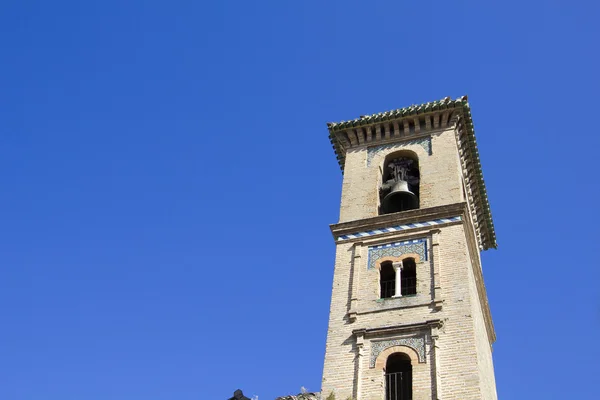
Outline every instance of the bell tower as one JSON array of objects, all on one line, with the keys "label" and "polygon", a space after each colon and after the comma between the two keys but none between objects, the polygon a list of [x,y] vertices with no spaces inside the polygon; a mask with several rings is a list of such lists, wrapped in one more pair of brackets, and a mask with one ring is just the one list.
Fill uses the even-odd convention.
[{"label": "bell tower", "polygon": [[469,104],[466,96],[455,100],[450,98],[328,125],[330,138],[344,176],[339,222],[330,227],[337,247],[322,385],[323,398],[334,392],[337,400],[436,400],[497,399],[491,349],[495,334],[482,275],[480,252],[496,246],[495,234],[480,164]]}]

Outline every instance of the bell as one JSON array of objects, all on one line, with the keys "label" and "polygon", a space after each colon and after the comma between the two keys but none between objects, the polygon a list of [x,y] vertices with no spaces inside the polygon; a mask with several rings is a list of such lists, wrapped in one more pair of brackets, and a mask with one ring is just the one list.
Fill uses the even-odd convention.
[{"label": "bell", "polygon": [[407,181],[399,180],[392,186],[390,193],[385,196],[382,203],[382,210],[384,214],[399,212],[418,208],[418,197],[409,190]]}]

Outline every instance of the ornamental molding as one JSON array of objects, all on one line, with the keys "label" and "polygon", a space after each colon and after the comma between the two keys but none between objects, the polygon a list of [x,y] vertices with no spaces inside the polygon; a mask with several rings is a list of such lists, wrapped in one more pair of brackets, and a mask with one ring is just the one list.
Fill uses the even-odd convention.
[{"label": "ornamental molding", "polygon": [[408,241],[391,243],[369,247],[367,269],[371,269],[374,268],[378,260],[384,257],[398,257],[407,254],[418,254],[420,258],[420,261],[424,261],[428,260],[427,247],[427,239],[417,239]]},{"label": "ornamental molding", "polygon": [[417,336],[377,341],[371,341],[370,368],[374,368],[376,360],[380,353],[393,346],[406,346],[411,348],[418,354],[419,363],[426,363],[425,352],[425,335]]}]

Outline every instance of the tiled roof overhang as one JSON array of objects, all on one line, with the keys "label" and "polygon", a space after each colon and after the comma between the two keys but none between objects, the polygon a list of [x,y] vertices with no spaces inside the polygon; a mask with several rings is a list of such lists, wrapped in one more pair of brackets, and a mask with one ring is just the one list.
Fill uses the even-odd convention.
[{"label": "tiled roof overhang", "polygon": [[357,128],[368,129],[370,139],[371,128],[387,123],[398,123],[404,120],[410,120],[430,114],[436,114],[436,123],[440,113],[444,113],[446,122],[453,118],[456,122],[463,165],[469,178],[473,205],[475,210],[475,222],[478,228],[479,234],[480,247],[484,250],[497,247],[496,237],[478,151],[470,108],[466,96],[453,100],[448,97],[441,100],[375,114],[337,123],[328,123],[329,137],[334,149],[338,162],[343,174],[346,152],[347,148],[364,143],[352,143],[344,139],[344,132],[349,130],[353,131]]}]

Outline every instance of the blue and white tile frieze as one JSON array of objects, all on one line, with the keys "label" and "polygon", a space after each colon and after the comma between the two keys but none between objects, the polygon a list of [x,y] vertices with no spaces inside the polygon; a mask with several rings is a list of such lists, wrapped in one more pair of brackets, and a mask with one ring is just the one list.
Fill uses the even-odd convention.
[{"label": "blue and white tile frieze", "polygon": [[428,259],[427,248],[427,239],[418,239],[414,240],[391,243],[377,246],[369,247],[368,252],[368,269],[373,269],[378,259],[385,257],[397,257],[411,253],[419,255],[421,261],[424,261]]},{"label": "blue and white tile frieze", "polygon": [[375,367],[376,360],[380,353],[387,349],[391,347],[400,345],[409,347],[416,351],[420,363],[426,362],[425,355],[425,338],[421,336],[422,337],[415,337],[401,338],[381,341],[371,342],[370,366],[371,368]]},{"label": "blue and white tile frieze", "polygon": [[411,229],[437,225],[454,222],[461,221],[461,216],[455,216],[457,217],[446,218],[423,222],[413,223],[390,227],[377,229],[369,231],[356,232],[351,234],[341,235],[337,237],[337,241],[340,241],[365,237],[386,233],[401,231]]}]

